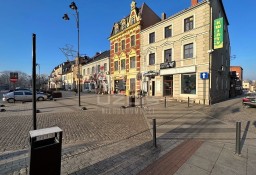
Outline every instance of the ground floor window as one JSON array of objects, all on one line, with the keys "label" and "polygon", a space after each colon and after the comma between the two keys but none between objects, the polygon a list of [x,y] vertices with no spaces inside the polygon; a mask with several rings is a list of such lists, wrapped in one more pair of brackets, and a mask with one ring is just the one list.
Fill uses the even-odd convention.
[{"label": "ground floor window", "polygon": [[115,80],[114,83],[114,92],[116,93],[120,93],[121,91],[125,91],[126,89],[126,82],[123,80]]},{"label": "ground floor window", "polygon": [[192,74],[182,74],[181,77],[181,93],[184,94],[196,94],[196,74],[194,73]]}]

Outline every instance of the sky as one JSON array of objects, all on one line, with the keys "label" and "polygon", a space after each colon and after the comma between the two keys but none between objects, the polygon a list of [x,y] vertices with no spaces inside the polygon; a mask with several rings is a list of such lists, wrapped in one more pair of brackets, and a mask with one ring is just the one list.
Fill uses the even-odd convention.
[{"label": "sky", "polygon": [[[76,19],[73,11],[68,7],[73,0],[0,0],[1,4],[0,17],[0,72],[5,71],[21,71],[31,75],[32,73],[32,33],[36,34],[36,56],[37,62],[40,66],[37,69],[38,73],[40,68],[40,73],[49,75],[54,67],[66,61],[67,59],[60,49],[69,47],[73,50],[77,50],[77,36]],[[132,0],[112,0],[108,1],[102,0],[74,0],[79,10],[80,22],[80,54],[89,56],[90,57],[94,56],[96,52],[101,52],[109,50],[110,46],[108,38],[112,29],[113,24],[129,14]],[[256,0],[237,1],[229,0],[223,0],[226,12],[229,22],[229,31],[231,43],[231,56],[236,55],[231,60],[231,65],[236,66],[242,66],[244,71],[244,79],[256,80],[256,57],[254,53],[256,49],[255,43],[256,37],[254,30],[256,28],[255,17],[255,12]],[[159,17],[164,11],[168,17],[190,6],[190,0],[136,0],[138,8],[145,2]],[[70,20],[66,21],[61,18],[66,12],[69,16]],[[69,57],[70,61],[74,59]]]}]

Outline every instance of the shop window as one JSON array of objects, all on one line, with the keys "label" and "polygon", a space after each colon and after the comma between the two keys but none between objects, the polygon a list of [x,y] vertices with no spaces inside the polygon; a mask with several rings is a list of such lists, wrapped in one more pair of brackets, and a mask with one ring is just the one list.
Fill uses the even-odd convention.
[{"label": "shop window", "polygon": [[182,74],[181,77],[181,93],[184,94],[196,94],[196,74]]}]

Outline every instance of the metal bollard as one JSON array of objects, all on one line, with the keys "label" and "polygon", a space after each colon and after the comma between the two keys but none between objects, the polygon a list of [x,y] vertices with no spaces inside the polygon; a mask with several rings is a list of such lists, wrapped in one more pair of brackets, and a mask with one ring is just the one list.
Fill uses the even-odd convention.
[{"label": "metal bollard", "polygon": [[190,100],[188,96],[188,106],[189,108],[189,104]]},{"label": "metal bollard", "polygon": [[140,96],[140,107],[142,108],[143,107],[142,102],[142,96]]},{"label": "metal bollard", "polygon": [[241,154],[241,122],[239,121],[237,122],[236,123],[236,152],[235,153],[239,155]]},{"label": "metal bollard", "polygon": [[166,103],[167,103],[166,98],[165,96],[165,107],[165,109],[167,104]]},{"label": "metal bollard", "polygon": [[156,139],[156,119],[152,119],[153,121],[153,145],[156,149],[157,146]]}]

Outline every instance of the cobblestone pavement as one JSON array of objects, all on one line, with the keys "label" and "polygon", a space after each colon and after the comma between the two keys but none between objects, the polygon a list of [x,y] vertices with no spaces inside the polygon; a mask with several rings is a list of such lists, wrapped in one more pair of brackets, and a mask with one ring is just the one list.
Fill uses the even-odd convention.
[{"label": "cobblestone pavement", "polygon": [[[128,104],[128,98],[124,96],[110,96],[90,94],[81,96],[82,105],[87,107],[89,111],[81,111],[77,104],[77,97],[71,95],[66,98],[60,99],[56,101],[47,101],[38,103],[38,108],[43,112],[38,115],[38,128],[57,126],[63,129],[64,138],[64,142],[62,154],[62,174],[136,174],[142,170],[151,163],[181,143],[188,138],[197,138],[205,140],[234,142],[234,139],[229,137],[234,134],[234,121],[241,118],[247,113],[252,125],[255,117],[251,116],[255,109],[245,108],[242,107],[240,98],[217,104],[210,107],[193,104],[188,108],[186,103],[180,103],[172,101],[167,103],[167,108],[164,108],[163,100],[155,99],[144,99],[142,103],[146,104],[146,108],[141,109],[137,108],[129,108],[125,109],[120,107]],[[28,131],[32,129],[31,103],[8,104],[6,113],[0,113],[0,148],[2,152],[0,155],[0,172],[4,174],[28,174]],[[152,147],[151,136],[149,131],[152,127],[152,118],[157,118],[157,124],[158,148]],[[139,105],[139,100],[136,100],[136,105]],[[249,132],[246,137],[252,137]],[[243,122],[248,122],[245,118]],[[229,114],[233,111],[233,115]]]}]

